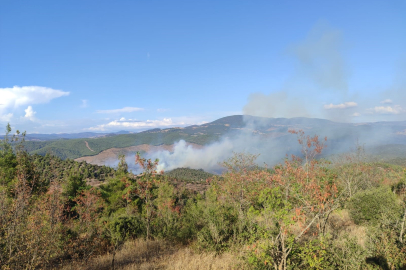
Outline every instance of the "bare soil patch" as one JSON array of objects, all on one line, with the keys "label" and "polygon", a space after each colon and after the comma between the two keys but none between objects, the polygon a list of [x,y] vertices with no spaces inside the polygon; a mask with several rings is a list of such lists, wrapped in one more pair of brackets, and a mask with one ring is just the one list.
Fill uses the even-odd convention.
[{"label": "bare soil patch", "polygon": [[91,149],[87,141],[85,141],[86,146],[90,151],[94,152],[95,151]]}]

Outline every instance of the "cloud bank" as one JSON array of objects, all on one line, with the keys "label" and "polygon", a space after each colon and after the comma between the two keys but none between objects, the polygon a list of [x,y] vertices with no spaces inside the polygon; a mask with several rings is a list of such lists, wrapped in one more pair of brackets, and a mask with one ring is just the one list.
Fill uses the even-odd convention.
[{"label": "cloud bank", "polygon": [[399,105],[396,105],[392,106],[377,106],[369,110],[372,111],[373,113],[384,114],[398,114],[403,113],[406,111]]},{"label": "cloud bank", "polygon": [[0,88],[0,103],[3,108],[15,108],[28,105],[35,104],[47,103],[53,99],[69,95],[69,92],[67,92],[50,88],[37,86],[25,86],[21,87],[17,86],[12,87],[14,88]]},{"label": "cloud bank", "polygon": [[47,103],[54,99],[60,97],[67,96],[71,93],[65,91],[57,90],[51,88],[38,86],[15,86],[11,88],[0,88],[0,121],[10,121],[13,115],[12,111],[18,110],[20,107],[24,107],[28,105],[28,107],[25,111],[27,118],[33,119],[35,113],[32,109],[31,104],[40,104]]},{"label": "cloud bank", "polygon": [[336,104],[331,104],[333,103],[326,105],[324,105],[324,109],[344,109],[349,108],[356,107],[359,105],[355,102],[344,102],[346,103]]},{"label": "cloud bank", "polygon": [[390,104],[394,102],[390,99],[386,99],[380,102],[382,104]]},{"label": "cloud bank", "polygon": [[165,118],[161,120],[149,120],[143,121],[121,118],[119,119],[121,120],[115,120],[108,123],[89,128],[89,130],[98,131],[105,131],[114,128],[121,127],[119,128],[140,129],[150,128],[167,127],[179,126],[183,126],[186,124],[183,122],[173,122],[171,118]]}]

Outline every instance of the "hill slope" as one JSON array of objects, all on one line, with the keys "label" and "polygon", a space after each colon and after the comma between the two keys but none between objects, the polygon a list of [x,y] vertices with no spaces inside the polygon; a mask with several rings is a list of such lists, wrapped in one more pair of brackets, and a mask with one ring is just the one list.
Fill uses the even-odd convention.
[{"label": "hill slope", "polygon": [[145,144],[154,146],[171,145],[180,140],[184,140],[188,143],[199,145],[206,145],[218,140],[223,136],[232,137],[242,133],[257,136],[266,140],[272,140],[284,145],[288,145],[294,142],[295,138],[288,133],[289,129],[303,129],[308,134],[316,134],[329,137],[329,152],[336,152],[348,146],[349,142],[353,145],[357,142],[371,146],[387,144],[406,144],[406,122],[382,122],[358,124],[346,123],[339,123],[323,119],[305,118],[270,118],[236,115],[222,118],[207,124],[190,126],[182,128],[154,129],[142,132],[129,134],[110,135],[97,138],[66,139],[43,141],[28,141],[24,144],[30,153],[44,155],[49,152],[63,159],[69,158],[73,159],[86,156],[92,156],[111,148],[123,148]]}]

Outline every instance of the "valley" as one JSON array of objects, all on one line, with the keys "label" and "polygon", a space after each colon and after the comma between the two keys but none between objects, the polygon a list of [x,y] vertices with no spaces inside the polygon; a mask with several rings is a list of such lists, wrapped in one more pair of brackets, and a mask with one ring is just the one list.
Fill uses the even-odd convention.
[{"label": "valley", "polygon": [[[205,151],[218,152],[218,159],[223,159],[229,157],[232,151],[245,151],[257,154],[261,154],[260,161],[272,164],[281,160],[286,153],[290,153],[291,149],[290,145],[295,144],[296,138],[290,134],[288,130],[303,130],[309,134],[314,134],[328,138],[328,146],[324,152],[324,157],[353,150],[361,145],[369,153],[384,158],[397,159],[406,157],[403,145],[406,145],[406,122],[340,123],[322,119],[306,118],[268,118],[238,115],[221,118],[206,124],[164,129],[153,129],[135,133],[121,132],[95,138],[83,138],[36,141],[25,141],[25,147],[29,153],[44,155],[48,153],[63,159],[73,159],[99,165],[116,165],[118,154],[133,155],[139,151],[152,157],[152,153],[173,152],[176,144],[180,141],[185,141],[184,149],[178,151],[186,151],[185,147],[191,146],[196,150]],[[179,167],[188,166],[185,160]],[[392,151],[385,150],[388,146]],[[72,134],[71,137],[81,136]],[[176,168],[176,164],[170,167]],[[215,143],[216,147],[212,147]]]}]

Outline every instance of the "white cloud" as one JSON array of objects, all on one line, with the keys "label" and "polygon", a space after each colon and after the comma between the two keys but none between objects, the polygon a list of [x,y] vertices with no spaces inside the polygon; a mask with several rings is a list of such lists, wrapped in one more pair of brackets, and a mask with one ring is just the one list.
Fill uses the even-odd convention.
[{"label": "white cloud", "polygon": [[324,105],[324,109],[344,109],[353,107],[357,107],[359,105],[355,102],[344,102],[346,103],[336,104],[331,104],[333,103],[326,105]]},{"label": "white cloud", "polygon": [[36,86],[25,86],[21,87],[17,86],[12,87],[14,88],[0,88],[0,102],[2,105],[0,108],[15,108],[32,104],[36,104],[47,103],[53,99],[60,97],[69,95],[69,92],[65,92],[60,90],[55,90],[51,88]]},{"label": "white cloud", "polygon": [[374,113],[383,114],[399,114],[405,112],[405,110],[399,105],[396,105],[392,106],[377,106],[368,110]]},{"label": "white cloud", "polygon": [[84,108],[88,107],[88,100],[84,99],[80,101],[82,101],[81,107]]},{"label": "white cloud", "polygon": [[380,102],[382,104],[390,104],[394,102],[390,99],[386,99]]},{"label": "white cloud", "polygon": [[109,114],[118,113],[126,113],[138,111],[142,111],[144,110],[143,108],[133,107],[125,107],[120,109],[104,110],[98,110],[97,113],[105,113]]},{"label": "white cloud", "polygon": [[24,117],[32,121],[36,120],[35,119],[35,114],[37,113],[33,110],[32,106],[28,106],[26,110],[25,108],[25,113],[26,113]]},{"label": "white cloud", "polygon": [[[109,126],[118,126],[136,128],[144,127],[148,127],[173,126],[174,124],[171,118],[165,118],[162,120],[156,120],[136,121],[113,121],[107,124]],[[185,123],[179,123],[181,125]]]},{"label": "white cloud", "polygon": [[132,118],[119,117],[115,119],[103,119],[106,121],[104,122],[92,125],[88,128],[84,128],[83,130],[98,131],[107,131],[130,130],[139,131],[157,128],[161,128],[182,127],[192,125],[199,125],[207,123],[207,116],[194,116],[168,117],[170,116],[151,120],[139,120]]},{"label": "white cloud", "polygon": [[360,113],[356,112],[352,114],[353,117],[357,117],[361,115]]},{"label": "white cloud", "polygon": [[11,88],[0,88],[0,120],[5,121],[9,121],[13,115],[9,110],[14,110],[20,107],[35,104],[47,103],[56,98],[69,95],[69,92],[67,92],[46,87],[36,86],[15,86]]},{"label": "white cloud", "polygon": [[126,120],[122,118],[119,120],[115,120],[108,123],[107,124],[99,125],[98,126],[89,128],[89,130],[92,130],[103,131],[110,128],[118,128],[116,127],[125,128],[136,129],[147,128],[168,127],[185,125],[185,123],[183,122],[174,123],[171,118],[165,118],[162,120],[153,120],[139,121],[128,119],[130,120]]}]

